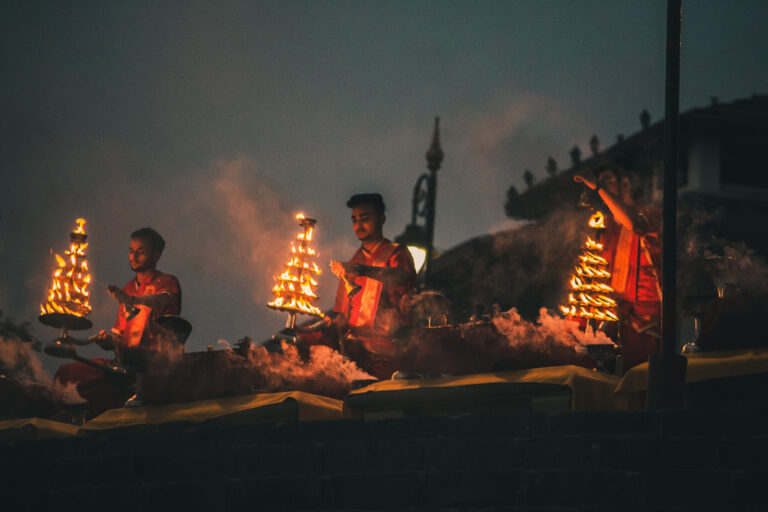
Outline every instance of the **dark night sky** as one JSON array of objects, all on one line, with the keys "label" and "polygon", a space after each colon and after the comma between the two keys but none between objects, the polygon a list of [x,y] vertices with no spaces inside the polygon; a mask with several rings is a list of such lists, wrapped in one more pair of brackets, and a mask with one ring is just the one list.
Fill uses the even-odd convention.
[{"label": "dark night sky", "polygon": [[[52,251],[63,252],[76,217],[86,217],[90,239],[89,258],[94,275],[92,319],[98,328],[110,327],[116,308],[103,290],[107,283],[124,284],[131,276],[127,263],[128,233],[147,224],[161,231],[169,243],[159,267],[180,277],[184,293],[184,314],[195,326],[188,348],[197,351],[221,338],[231,341],[246,335],[262,340],[281,327],[285,316],[267,309],[273,275],[286,258],[289,240],[295,232],[292,216],[300,210],[318,218],[319,264],[326,269],[329,258],[347,259],[356,246],[344,202],[352,192],[381,191],[390,209],[385,231],[391,238],[402,231],[410,216],[410,196],[415,180],[423,170],[434,116],[440,115],[445,162],[439,174],[436,243],[444,249],[477,235],[514,226],[503,214],[504,194],[511,184],[523,189],[521,176],[526,167],[542,178],[548,154],[566,167],[568,150],[578,143],[584,152],[593,132],[608,144],[639,129],[638,113],[646,107],[657,120],[663,115],[665,1],[607,1],[201,2],[3,2],[0,29],[2,39],[0,193],[0,309],[17,321],[34,321],[51,274]],[[684,1],[681,95],[682,110],[707,104],[712,95],[726,101],[768,91],[768,1]],[[326,271],[319,288],[322,307],[331,307],[335,283]],[[43,338],[54,333],[37,324],[34,331]]]}]

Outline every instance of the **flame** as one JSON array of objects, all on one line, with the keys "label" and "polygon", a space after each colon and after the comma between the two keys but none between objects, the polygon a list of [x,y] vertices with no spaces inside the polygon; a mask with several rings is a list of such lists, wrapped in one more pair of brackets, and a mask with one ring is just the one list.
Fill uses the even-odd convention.
[{"label": "flame", "polygon": [[296,243],[291,243],[290,250],[291,257],[285,265],[285,269],[276,279],[276,283],[273,289],[274,299],[266,305],[271,308],[284,311],[322,316],[322,311],[313,304],[318,298],[314,288],[318,284],[313,276],[321,271],[313,260],[318,255],[310,245],[316,220],[307,218],[302,212],[295,216],[303,230],[296,235]]},{"label": "flame", "polygon": [[590,237],[588,235],[586,243],[585,244],[585,248],[589,250],[603,250],[604,247],[603,244],[598,242],[594,240]]},{"label": "flame", "polygon": [[[568,306],[560,306],[561,311],[565,316],[578,317],[603,321],[618,321],[615,311],[617,303],[612,297],[614,290],[608,283],[611,277],[608,260],[598,252],[604,249],[603,244],[588,236],[584,244],[582,253],[578,258],[577,264],[569,282],[572,292],[568,295]],[[596,211],[589,219],[588,224],[592,229],[605,229],[605,217],[601,211]]]},{"label": "flame", "polygon": [[604,214],[598,210],[590,217],[589,222],[589,227],[596,228],[600,229],[605,228],[604,219]]},{"label": "flame", "polygon": [[90,314],[92,308],[89,303],[89,292],[88,287],[91,282],[91,277],[88,271],[86,252],[88,245],[86,241],[85,220],[79,217],[76,221],[76,228],[70,235],[71,244],[68,250],[64,252],[65,258],[55,253],[55,258],[57,267],[54,271],[52,281],[46,301],[41,304],[41,314],[54,313],[61,313],[84,317]]}]

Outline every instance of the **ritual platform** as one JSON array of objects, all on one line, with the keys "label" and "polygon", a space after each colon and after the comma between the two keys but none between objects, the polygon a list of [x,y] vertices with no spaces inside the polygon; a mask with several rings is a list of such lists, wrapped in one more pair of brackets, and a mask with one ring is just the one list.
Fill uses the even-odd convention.
[{"label": "ritual platform", "polygon": [[147,405],[142,407],[111,409],[94,418],[83,425],[82,432],[87,433],[96,431],[178,423],[196,424],[201,423],[219,423],[226,424],[245,423],[249,424],[265,422],[280,423],[299,421],[314,421],[340,419],[342,415],[342,402],[335,399],[298,391],[248,395],[176,404]]},{"label": "ritual platform", "polygon": [[531,411],[552,412],[574,410],[606,410],[626,408],[623,403],[618,403],[614,391],[619,379],[614,376],[577,366],[569,365],[523,370],[419,380],[394,380],[378,382],[351,392],[344,401],[345,416],[370,419],[411,416],[470,414],[497,412]]},{"label": "ritual platform", "polygon": [[76,436],[80,430],[78,426],[61,422],[39,418],[22,418],[9,420],[0,421],[0,443],[5,443]]},{"label": "ritual platform", "polygon": [[[687,355],[687,366],[685,400],[686,407],[703,408],[722,408],[726,409],[741,408],[768,407],[768,349],[746,349],[742,350],[700,352]],[[648,362],[633,368],[626,373],[616,387],[616,400],[632,409],[640,409],[644,408],[648,379]]]},{"label": "ritual platform", "polygon": [[[764,461],[768,458],[768,413],[765,386],[744,389],[745,379],[768,379],[768,351],[754,350],[689,356],[688,393],[705,385],[710,399],[684,409],[659,411],[630,410],[643,395],[648,367],[634,367],[623,379],[574,365],[430,379],[382,381],[350,392],[343,401],[294,390],[107,411],[79,427],[35,418],[0,422],[0,480],[3,484],[3,504],[10,510],[102,510],[107,502],[111,510],[218,510],[252,508],[260,510],[454,510],[623,511],[763,510]],[[744,396],[738,401],[728,394],[740,387]]]}]

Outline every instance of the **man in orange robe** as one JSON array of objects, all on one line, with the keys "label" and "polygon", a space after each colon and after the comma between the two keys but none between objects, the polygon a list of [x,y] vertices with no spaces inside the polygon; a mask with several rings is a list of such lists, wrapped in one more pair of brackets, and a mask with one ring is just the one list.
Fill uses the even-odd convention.
[{"label": "man in orange robe", "polygon": [[633,197],[630,177],[618,169],[603,168],[596,177],[588,170],[583,170],[576,174],[574,179],[595,190],[612,213],[606,217],[606,228],[602,234],[603,256],[610,262],[611,286],[618,302],[622,343],[622,356],[625,370],[647,361],[650,354],[658,352],[660,347],[661,281],[661,246],[659,236],[662,218],[660,210],[656,207],[638,205]]},{"label": "man in orange robe", "polygon": [[348,263],[331,262],[332,272],[341,280],[338,286],[334,310],[338,315],[334,321],[342,333],[342,350],[364,370],[380,379],[390,378],[398,369],[398,351],[393,342],[393,336],[398,329],[409,323],[406,308],[407,298],[415,288],[417,279],[412,257],[405,246],[391,242],[383,236],[383,226],[386,220],[384,203],[380,193],[355,195],[346,203],[351,210],[351,219],[356,236],[361,242],[361,246]]},{"label": "man in orange robe", "polygon": [[[181,289],[178,281],[174,276],[160,272],[156,268],[165,246],[163,238],[153,228],[141,228],[131,234],[129,249],[129,265],[136,276],[121,289],[113,285],[108,286],[108,292],[119,304],[118,317],[110,332],[100,331],[96,337],[96,343],[106,350],[114,349],[117,355],[122,349],[138,348],[151,351],[178,350],[175,346],[168,346],[167,338],[156,322],[161,315],[179,315],[181,308]],[[79,394],[90,402],[91,413],[122,405],[131,394],[129,387],[124,379],[109,378],[103,370],[78,362],[60,366],[55,377],[63,383],[76,382]],[[110,366],[112,361],[95,357],[94,362]]]}]

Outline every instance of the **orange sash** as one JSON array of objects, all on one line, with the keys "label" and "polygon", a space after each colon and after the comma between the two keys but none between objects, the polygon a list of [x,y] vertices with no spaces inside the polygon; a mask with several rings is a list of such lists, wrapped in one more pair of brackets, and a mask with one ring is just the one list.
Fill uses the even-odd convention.
[{"label": "orange sash", "polygon": [[[377,312],[381,293],[383,286],[382,282],[372,279],[363,277],[363,288],[361,291],[361,296],[359,308],[353,309],[350,313],[349,324],[355,327],[361,327],[366,326],[373,327]],[[389,246],[382,250],[379,255],[375,258],[371,264],[372,266],[385,267],[389,259],[397,248],[397,244],[389,242]]]},{"label": "orange sash", "polygon": [[631,231],[621,225],[614,257],[614,263],[612,271],[611,287],[618,293],[626,296],[627,290],[627,286],[630,273],[632,251],[634,239],[636,235]]}]

